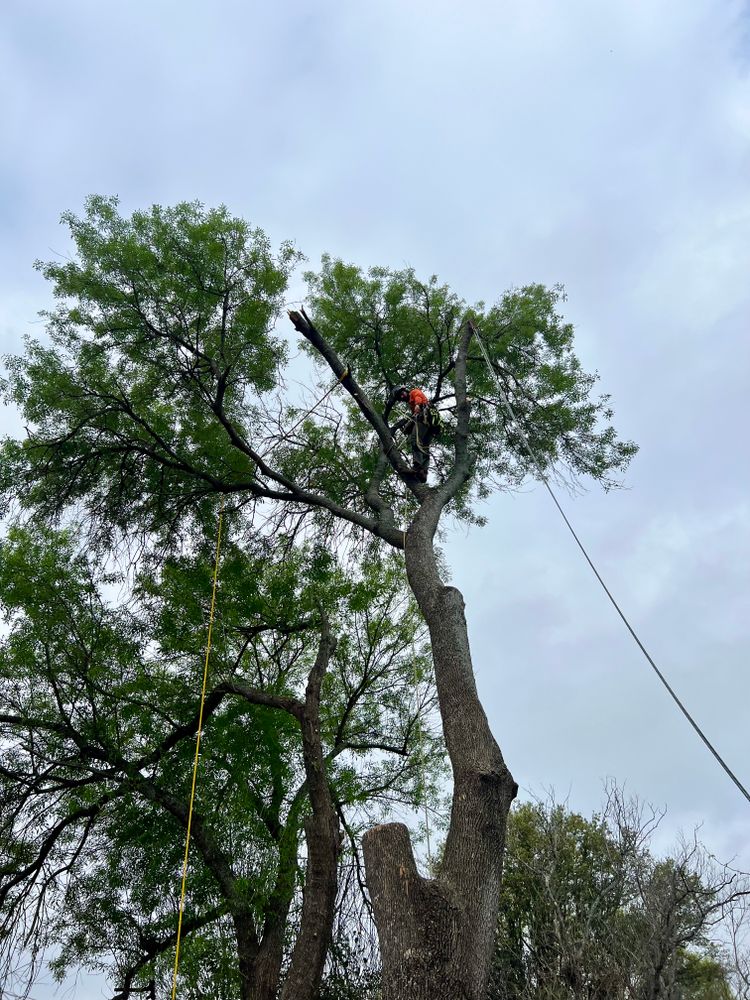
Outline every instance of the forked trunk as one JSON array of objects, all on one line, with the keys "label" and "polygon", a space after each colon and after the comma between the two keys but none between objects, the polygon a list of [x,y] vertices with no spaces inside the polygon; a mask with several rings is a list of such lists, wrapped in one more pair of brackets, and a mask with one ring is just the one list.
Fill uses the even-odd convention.
[{"label": "forked trunk", "polygon": [[286,925],[290,903],[285,901],[271,919],[267,918],[264,924],[263,935],[254,961],[250,996],[252,1000],[276,1000],[284,955]]},{"label": "forked trunk", "polygon": [[363,842],[367,875],[379,937],[383,970],[383,1000],[483,1000],[491,963],[500,890],[507,815],[518,788],[504,762],[477,695],[470,654],[462,596],[456,588],[444,586],[439,576],[432,543],[434,517],[423,508],[409,531],[406,546],[406,566],[409,580],[430,632],[441,717],[454,780],[451,819],[440,876],[429,880],[418,875],[407,828],[400,824],[380,825],[367,833]]}]

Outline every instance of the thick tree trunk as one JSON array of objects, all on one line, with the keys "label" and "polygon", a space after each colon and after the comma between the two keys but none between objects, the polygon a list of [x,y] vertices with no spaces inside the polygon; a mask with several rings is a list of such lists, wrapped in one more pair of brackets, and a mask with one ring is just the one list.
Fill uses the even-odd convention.
[{"label": "thick tree trunk", "polygon": [[408,832],[402,824],[388,824],[368,831],[363,842],[368,881],[380,943],[383,968],[383,1000],[482,1000],[486,989],[495,935],[507,815],[517,787],[494,740],[476,691],[461,593],[453,587],[446,587],[439,577],[432,541],[438,514],[426,501],[406,536],[406,566],[410,584],[429,628],[444,735],[453,770],[454,786],[451,819],[440,877],[433,880],[422,878],[417,872]]},{"label": "thick tree trunk", "polygon": [[467,396],[466,369],[469,345],[476,331],[469,317],[462,326],[453,370],[455,394],[454,464],[440,485],[432,489],[415,481],[400,457],[388,425],[304,311],[289,314],[295,326],[328,363],[378,436],[382,456],[364,499],[376,514],[374,526],[361,525],[399,549],[403,543],[394,524],[393,511],[381,497],[379,489],[387,460],[421,504],[403,542],[409,582],[429,628],[443,729],[454,777],[452,813],[441,874],[435,881],[418,877],[407,830],[397,823],[374,828],[362,839],[367,875],[380,942],[383,968],[383,1000],[482,1000],[489,974],[500,889],[507,813],[518,789],[491,733],[475,687],[461,593],[442,584],[432,542],[443,510],[469,480],[474,460],[470,445],[470,404]]},{"label": "thick tree trunk", "polygon": [[286,912],[270,923],[267,922],[262,941],[259,944],[252,915],[248,913],[236,914],[233,918],[239,963],[241,1000],[276,1000],[278,995],[280,974],[284,953],[286,918],[289,908],[287,904]]}]

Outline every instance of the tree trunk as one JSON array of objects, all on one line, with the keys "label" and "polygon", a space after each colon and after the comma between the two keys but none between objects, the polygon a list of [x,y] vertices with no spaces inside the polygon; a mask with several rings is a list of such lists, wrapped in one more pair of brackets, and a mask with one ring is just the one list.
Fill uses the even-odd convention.
[{"label": "tree trunk", "polygon": [[455,588],[445,586],[440,579],[432,541],[439,513],[427,500],[421,507],[407,535],[405,551],[408,579],[429,628],[444,735],[453,771],[454,785],[451,816],[442,868],[438,879],[425,879],[418,874],[407,828],[400,824],[388,824],[369,830],[363,841],[367,876],[380,943],[383,972],[383,1000],[483,1000],[489,975],[496,926],[507,815],[518,789],[491,733],[475,687],[462,596]]},{"label": "tree trunk", "polygon": [[[253,703],[269,703],[294,715],[301,727],[307,795],[311,806],[311,815],[306,819],[307,863],[300,926],[292,954],[290,966],[280,995],[283,1000],[313,1000],[317,994],[332,933],[338,884],[338,863],[341,841],[338,817],[329,789],[320,730],[320,703],[321,685],[337,643],[330,632],[325,614],[321,611],[323,623],[317,657],[309,674],[304,703],[294,699],[269,696],[243,685],[223,684],[223,690],[231,690]],[[280,858],[278,879],[267,907],[262,939],[259,943],[252,916],[242,904],[233,913],[239,963],[241,1000],[277,1000],[288,914],[293,894],[297,852],[296,826],[289,840],[290,826],[279,841]]]},{"label": "tree trunk", "polygon": [[283,913],[278,914],[274,919],[265,923],[264,931],[254,964],[252,991],[250,995],[253,1000],[273,1000],[277,997],[284,952],[286,925],[289,908],[288,904],[283,908]]},{"label": "tree trunk", "polygon": [[233,918],[237,948],[240,977],[240,1000],[277,1000],[281,968],[283,960],[286,929],[286,921],[289,908],[288,903],[282,912],[278,913],[272,920],[266,921],[262,941],[258,940],[252,915],[246,912],[235,914]]},{"label": "tree trunk", "polygon": [[281,1000],[313,1000],[317,995],[332,934],[338,885],[338,863],[341,841],[339,822],[328,784],[320,732],[320,693],[323,677],[336,644],[324,622],[317,659],[308,679],[304,710],[301,719],[304,763],[312,812],[306,821],[307,862],[300,927],[292,955],[290,968],[281,993]]},{"label": "tree trunk", "polygon": [[251,915],[247,913],[235,913],[232,918],[236,937],[240,984],[240,1000],[268,1000],[256,991],[256,962],[258,954],[258,941]]}]

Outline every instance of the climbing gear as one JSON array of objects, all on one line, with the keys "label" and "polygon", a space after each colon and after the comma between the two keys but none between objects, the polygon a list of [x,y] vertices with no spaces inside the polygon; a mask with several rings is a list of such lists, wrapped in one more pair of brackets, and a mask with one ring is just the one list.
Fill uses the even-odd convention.
[{"label": "climbing gear", "polygon": [[216,598],[224,506],[224,498],[222,498],[219,514],[211,600],[203,676],[192,778],[182,875],[175,957],[172,986],[171,1000],[175,1000],[179,965],[181,936],[186,890],[186,883],[190,841],[197,775],[207,683]]},{"label": "climbing gear", "polygon": [[442,432],[443,428],[443,421],[440,411],[434,406],[428,403],[423,412],[424,423],[430,428],[435,436],[439,436]]},{"label": "climbing gear", "polygon": [[421,482],[426,482],[430,456],[429,448],[432,436],[432,431],[424,421],[422,413],[417,413],[412,420],[410,437],[413,467],[412,472]]}]

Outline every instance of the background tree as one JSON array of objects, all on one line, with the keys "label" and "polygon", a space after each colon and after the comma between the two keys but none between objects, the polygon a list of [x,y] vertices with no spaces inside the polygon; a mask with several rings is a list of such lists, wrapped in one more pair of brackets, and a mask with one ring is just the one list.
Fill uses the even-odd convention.
[{"label": "background tree", "polygon": [[729,985],[737,978],[721,939],[740,909],[749,887],[747,879],[716,863],[695,838],[681,843],[666,858],[654,855],[651,842],[662,816],[625,797],[610,783],[604,811],[588,820],[553,801],[524,804],[512,812],[508,830],[506,874],[500,905],[492,1000],[580,1000],[688,1000],[730,1000],[735,994]]},{"label": "background tree", "polygon": [[750,897],[746,895],[739,900],[729,911],[729,924],[727,936],[728,942],[727,947],[730,957],[730,965],[732,972],[733,984],[737,997],[743,1000],[750,998]]},{"label": "background tree", "polygon": [[[494,397],[494,382],[474,344],[480,327],[496,373],[503,383],[543,466],[591,476],[609,486],[635,450],[616,438],[606,399],[591,396],[595,377],[583,372],[572,350],[573,331],[556,309],[562,293],[534,285],[505,294],[495,306],[471,308],[438,281],[419,282],[412,271],[360,270],[326,258],[319,275],[309,275],[313,319],[301,311],[289,315],[326,377],[340,382],[339,402],[323,414],[302,420],[281,392],[285,342],[272,331],[295,252],[287,245],[274,257],[264,236],[226,213],[185,204],[121,218],[113,199],[93,198],[84,217],[64,216],[76,247],[74,260],[39,266],[55,288],[59,306],[48,316],[49,346],[30,343],[25,358],[10,360],[6,396],[20,406],[30,433],[25,441],[4,444],[0,488],[37,519],[56,519],[75,508],[85,518],[91,544],[107,550],[121,537],[138,538],[153,557],[188,539],[197,546],[213,529],[221,496],[231,501],[237,542],[253,531],[294,540],[313,534],[328,544],[381,541],[404,552],[408,581],[429,630],[444,737],[453,772],[453,802],[441,877],[424,880],[417,872],[407,827],[395,823],[373,827],[364,839],[366,867],[382,953],[384,996],[479,1000],[485,991],[493,945],[506,819],[516,788],[477,698],[461,594],[443,582],[434,540],[444,513],[468,521],[481,520],[475,504],[494,487],[513,488],[536,469]],[[417,381],[454,414],[450,430],[434,449],[436,484],[417,483],[391,434],[387,399],[393,384]]]},{"label": "background tree", "polygon": [[[298,549],[281,561],[231,545],[225,553],[203,742],[185,917],[181,985],[201,996],[210,980],[212,996],[275,998],[283,969],[284,996],[311,997],[320,978],[333,924],[341,835],[400,801],[416,803],[435,779],[442,749],[425,724],[433,696],[420,619],[404,591],[402,569],[392,560],[365,563],[356,578],[346,577],[326,553]],[[0,655],[0,801],[0,895],[3,935],[0,948],[6,979],[22,950],[40,958],[48,941],[57,945],[56,972],[86,967],[112,973],[119,997],[169,992],[195,732],[201,649],[211,580],[208,551],[169,559],[155,572],[139,575],[124,604],[113,599],[117,575],[103,573],[79,550],[74,533],[15,528],[0,547],[0,599],[10,627]]]}]

